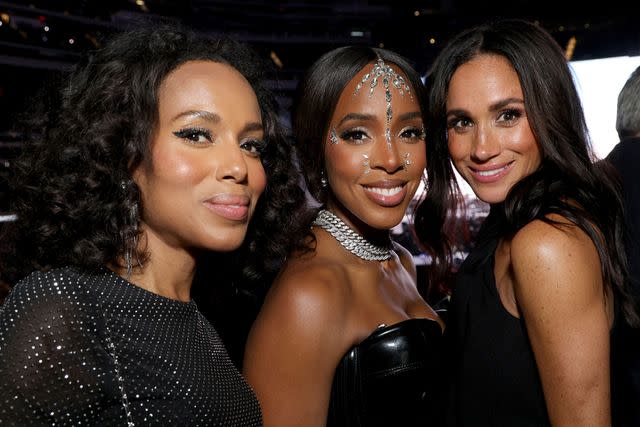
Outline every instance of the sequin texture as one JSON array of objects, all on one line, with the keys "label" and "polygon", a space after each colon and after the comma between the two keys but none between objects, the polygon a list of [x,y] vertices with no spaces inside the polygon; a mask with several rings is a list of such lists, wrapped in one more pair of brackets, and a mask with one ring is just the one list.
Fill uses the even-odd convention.
[{"label": "sequin texture", "polygon": [[89,274],[81,274],[71,269],[58,269],[46,273],[36,272],[17,284],[0,311],[0,425],[108,425],[131,426],[161,425],[226,426],[261,426],[261,413],[256,397],[232,363],[217,333],[192,302],[186,303],[162,297],[133,285],[106,269]]}]

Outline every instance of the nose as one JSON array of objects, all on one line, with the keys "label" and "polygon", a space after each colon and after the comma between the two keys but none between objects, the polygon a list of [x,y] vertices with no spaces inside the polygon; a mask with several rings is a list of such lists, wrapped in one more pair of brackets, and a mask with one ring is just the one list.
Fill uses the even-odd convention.
[{"label": "nose", "polygon": [[484,162],[496,156],[500,153],[500,144],[491,131],[484,126],[478,125],[474,134],[473,137],[471,152],[471,158],[476,161],[480,162]]},{"label": "nose", "polygon": [[396,142],[393,138],[387,138],[385,133],[385,138],[378,140],[373,144],[370,155],[370,167],[373,169],[381,169],[390,174],[402,169],[403,161],[399,152],[398,144]]},{"label": "nose", "polygon": [[218,166],[216,175],[218,180],[229,180],[240,183],[247,181],[248,171],[245,155],[235,139],[226,141],[221,141],[219,147],[221,149],[216,152]]}]

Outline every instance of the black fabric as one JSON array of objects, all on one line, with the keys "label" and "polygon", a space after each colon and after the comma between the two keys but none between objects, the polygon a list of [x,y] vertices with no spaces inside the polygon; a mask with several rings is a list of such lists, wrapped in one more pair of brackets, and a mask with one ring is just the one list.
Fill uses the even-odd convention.
[{"label": "black fabric", "polygon": [[381,327],[360,343],[349,350],[340,362],[334,377],[327,426],[332,427],[420,426],[437,425],[432,423],[434,411],[440,409],[432,407],[436,396],[440,392],[436,378],[441,368],[442,333],[438,323],[428,319],[409,319],[394,325]]},{"label": "black fabric", "polygon": [[261,414],[257,399],[232,363],[216,332],[200,313],[194,302],[182,302],[162,297],[131,284],[106,268],[94,273],[80,273],[70,269],[59,269],[44,273],[33,273],[15,286],[0,311],[0,425],[119,425],[261,426]]},{"label": "black fabric", "polygon": [[501,233],[501,217],[498,209],[494,208],[480,230],[477,243],[458,272],[449,310],[449,322],[445,331],[445,338],[449,348],[451,365],[449,369],[452,375],[449,393],[449,403],[447,424],[453,426],[547,426],[549,422],[543,393],[534,357],[523,321],[509,314],[502,304],[497,291],[494,274],[494,255]]},{"label": "black fabric", "polygon": [[[617,427],[636,427],[640,425],[640,330],[631,328],[624,322],[616,322],[616,326],[612,334],[612,354],[611,361],[612,383],[612,405],[613,425]],[[636,301],[640,302],[640,138],[628,138],[616,145],[607,158],[619,173],[623,188],[625,208],[626,228],[626,242],[630,273],[630,282]]]}]

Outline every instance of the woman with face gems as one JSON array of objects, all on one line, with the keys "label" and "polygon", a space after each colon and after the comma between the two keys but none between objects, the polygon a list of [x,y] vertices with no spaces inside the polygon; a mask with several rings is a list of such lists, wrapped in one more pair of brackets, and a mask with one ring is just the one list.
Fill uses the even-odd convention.
[{"label": "woman with face gems", "polygon": [[266,426],[424,425],[432,392],[429,371],[437,365],[435,361],[442,332],[442,324],[435,312],[422,299],[416,288],[416,270],[410,252],[390,240],[389,230],[400,223],[422,179],[425,165],[425,141],[422,116],[423,88],[418,75],[404,59],[389,51],[364,47],[344,47],[325,54],[308,71],[299,88],[293,114],[294,131],[303,170],[310,192],[322,205],[315,211],[308,235],[303,237],[307,249],[291,254],[270,290],[250,334],[245,352],[244,371],[248,381],[255,389],[262,407]]},{"label": "woman with face gems", "polygon": [[241,247],[253,216],[251,241],[266,259],[286,243],[277,241],[280,224],[268,222],[291,210],[295,194],[305,198],[295,175],[289,176],[290,159],[270,96],[262,86],[256,56],[238,43],[205,39],[187,31],[165,26],[144,27],[118,35],[76,68],[65,85],[59,102],[45,113],[43,126],[35,128],[15,175],[14,208],[19,218],[3,246],[11,242],[18,259],[39,269],[16,284],[0,312],[0,425],[195,425],[261,426],[261,413],[257,399],[230,360],[217,333],[199,311],[190,295],[192,280],[200,262],[215,263],[218,255]]},{"label": "woman with face gems", "polygon": [[552,37],[537,25],[518,20],[504,20],[467,30],[455,37],[438,56],[427,78],[428,98],[427,129],[434,139],[427,145],[429,198],[419,209],[435,215],[430,229],[418,230],[427,245],[444,237],[437,234],[455,199],[453,165],[479,198],[492,206],[476,243],[458,272],[447,323],[447,342],[451,343],[452,400],[450,424],[458,426],[605,426],[611,424],[609,346],[613,321],[637,322],[637,316],[625,286],[626,268],[622,229],[623,223],[619,190],[599,164],[593,164],[580,102],[565,56]]}]

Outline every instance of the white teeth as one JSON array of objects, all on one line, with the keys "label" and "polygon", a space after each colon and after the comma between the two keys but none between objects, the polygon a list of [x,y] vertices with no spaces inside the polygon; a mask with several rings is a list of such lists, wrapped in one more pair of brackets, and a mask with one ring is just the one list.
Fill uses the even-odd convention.
[{"label": "white teeth", "polygon": [[481,176],[486,176],[484,177],[496,175],[504,170],[509,166],[507,165],[503,167],[498,169],[483,171],[476,171],[477,174]]},{"label": "white teeth", "polygon": [[402,186],[399,186],[390,188],[370,187],[365,187],[366,190],[372,192],[385,196],[392,196],[397,194],[401,192],[402,190]]}]

